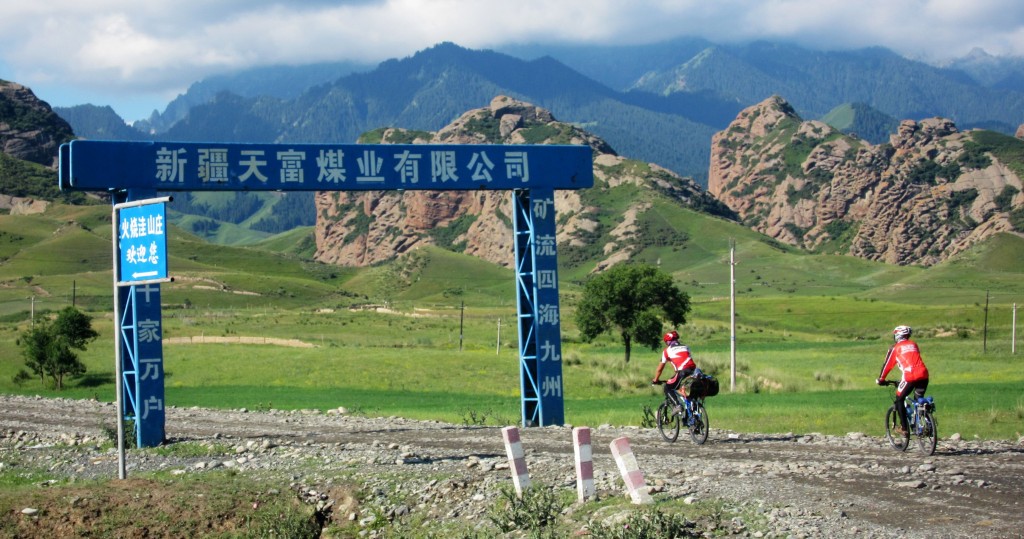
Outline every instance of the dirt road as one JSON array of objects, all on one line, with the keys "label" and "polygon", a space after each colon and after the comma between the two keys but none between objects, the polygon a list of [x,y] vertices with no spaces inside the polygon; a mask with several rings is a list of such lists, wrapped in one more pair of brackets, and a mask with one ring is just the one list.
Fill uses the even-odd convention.
[{"label": "dirt road", "polygon": [[[624,486],[608,446],[613,439],[627,436],[653,495],[691,500],[720,500],[761,520],[770,531],[764,536],[795,537],[1023,537],[1024,529],[1024,444],[1020,441],[969,441],[941,438],[935,456],[925,457],[914,448],[902,453],[892,450],[882,437],[853,433],[841,437],[810,434],[744,434],[718,431],[713,424],[707,444],[695,446],[683,434],[674,445],[663,441],[655,430],[630,427],[592,426],[595,480],[601,495],[622,495]],[[232,411],[168,408],[166,432],[170,442],[215,441],[237,448],[231,459],[162,459],[150,453],[129,452],[128,471],[174,468],[188,474],[225,464],[253,474],[290,473],[313,486],[327,482],[340,468],[381,489],[397,488],[384,482],[383,476],[399,476],[407,488],[415,488],[422,476],[424,493],[435,487],[426,478],[441,475],[460,478],[463,487],[432,497],[426,494],[422,506],[442,518],[477,518],[497,496],[497,486],[511,482],[500,429],[391,418],[369,418],[310,411]],[[79,447],[95,445],[105,425],[113,425],[114,406],[98,402],[0,396],[0,460],[18,451],[22,457],[47,454],[53,473],[87,477],[116,476],[116,460],[108,448],[103,454],[61,458],[53,456],[55,442]],[[531,480],[574,490],[573,451],[569,427],[521,429]]]}]

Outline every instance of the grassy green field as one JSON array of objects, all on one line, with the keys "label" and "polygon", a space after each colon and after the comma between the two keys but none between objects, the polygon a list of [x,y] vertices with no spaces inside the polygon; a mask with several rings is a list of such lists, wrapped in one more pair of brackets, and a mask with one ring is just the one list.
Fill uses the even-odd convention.
[{"label": "grassy green field", "polygon": [[[966,438],[1015,438],[1024,433],[1024,349],[1011,354],[1011,305],[1024,303],[1024,238],[1004,234],[934,268],[895,267],[842,256],[797,253],[727,221],[665,207],[664,225],[690,238],[683,246],[648,248],[634,258],[662,266],[693,299],[692,316],[680,330],[702,367],[717,374],[723,392],[707,402],[713,428],[766,433],[880,433],[891,390],[873,385],[895,324],[913,325],[933,378],[928,391],[937,399],[940,436],[958,432]],[[425,248],[395,264],[357,270],[308,262],[309,230],[300,230],[248,247],[213,245],[177,231],[171,234],[169,267],[176,281],[162,286],[164,338],[199,336],[292,338],[314,345],[306,349],[260,344],[164,344],[167,400],[170,405],[293,409],[346,407],[355,413],[493,424],[518,424],[520,383],[516,345],[514,285],[511,270],[439,249]],[[110,209],[56,206],[42,216],[0,216],[0,392],[113,400]],[[622,346],[610,335],[582,344],[571,315],[590,265],[562,268],[563,375],[567,423],[578,424],[638,424],[662,394],[650,385],[658,352],[635,348],[632,362],[624,364]],[[48,316],[73,302],[90,315],[101,337],[81,354],[89,372],[59,393],[32,380],[18,386],[12,379],[23,365],[16,339],[36,318]],[[728,240],[737,243],[737,390],[730,392]]]}]

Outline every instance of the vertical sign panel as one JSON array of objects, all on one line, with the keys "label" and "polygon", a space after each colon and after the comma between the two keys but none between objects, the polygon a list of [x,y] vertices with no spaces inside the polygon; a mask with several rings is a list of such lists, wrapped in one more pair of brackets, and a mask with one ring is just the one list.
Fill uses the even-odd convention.
[{"label": "vertical sign panel", "polygon": [[162,322],[160,284],[148,283],[134,286],[134,299],[135,303],[137,352],[135,356],[136,388],[136,416],[139,447],[155,447],[164,441],[165,414],[164,409],[164,375],[162,345]]},{"label": "vertical sign panel", "polygon": [[537,371],[537,381],[539,385],[542,416],[541,426],[564,424],[563,388],[561,354],[560,319],[557,267],[556,232],[554,201],[554,191],[550,189],[531,189],[530,203],[534,232],[534,266],[535,328]]}]

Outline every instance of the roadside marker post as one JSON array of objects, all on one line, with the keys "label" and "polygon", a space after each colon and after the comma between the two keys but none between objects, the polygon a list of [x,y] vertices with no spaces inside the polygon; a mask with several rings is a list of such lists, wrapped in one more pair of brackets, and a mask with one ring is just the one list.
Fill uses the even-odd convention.
[{"label": "roadside marker post", "polygon": [[573,429],[573,440],[577,481],[577,490],[579,502],[584,502],[586,499],[595,497],[596,492],[594,480],[594,470],[592,456],[591,431],[589,427],[577,427]]},{"label": "roadside marker post", "polygon": [[530,487],[530,480],[525,459],[525,455],[520,436],[519,428],[512,426],[502,428],[502,433],[505,445],[508,460],[513,481],[517,496],[521,498],[524,490]]},{"label": "roadside marker post", "polygon": [[[610,448],[633,504],[647,504],[654,502],[646,485],[644,476],[632,451],[628,437],[621,437],[611,441]],[[575,427],[572,432],[576,472],[578,501],[583,503],[596,497],[591,436],[591,429],[587,427]],[[517,496],[521,499],[524,491],[531,486],[525,459],[525,455],[518,427],[509,426],[502,429],[502,433],[512,478]]]},{"label": "roadside marker post", "polygon": [[628,437],[620,437],[611,442],[610,447],[633,504],[646,504],[653,503],[653,499],[647,489],[644,476],[632,451]]}]

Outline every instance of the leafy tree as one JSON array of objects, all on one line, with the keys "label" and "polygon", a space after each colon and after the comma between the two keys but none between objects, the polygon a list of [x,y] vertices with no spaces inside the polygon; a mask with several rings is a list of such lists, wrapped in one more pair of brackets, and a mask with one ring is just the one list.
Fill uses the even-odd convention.
[{"label": "leafy tree", "polygon": [[67,307],[59,313],[55,321],[41,321],[25,332],[19,340],[25,362],[35,375],[39,376],[41,383],[45,383],[45,377],[49,376],[58,390],[63,389],[63,381],[66,376],[80,376],[86,372],[86,368],[74,350],[84,351],[88,343],[97,338],[98,334],[92,327],[90,318],[73,307]]},{"label": "leafy tree", "polygon": [[625,346],[625,363],[629,362],[632,343],[636,342],[657,349],[661,341],[662,319],[676,326],[685,323],[686,314],[690,311],[690,297],[674,285],[670,276],[653,266],[642,264],[621,264],[613,267],[589,280],[585,285],[582,300],[576,312],[576,320],[584,341],[589,342],[602,333],[618,331]]},{"label": "leafy tree", "polygon": [[22,334],[18,342],[21,347],[26,366],[36,375],[40,378],[41,385],[45,383],[46,366],[51,340],[49,324],[45,321],[34,325],[28,330]]}]

